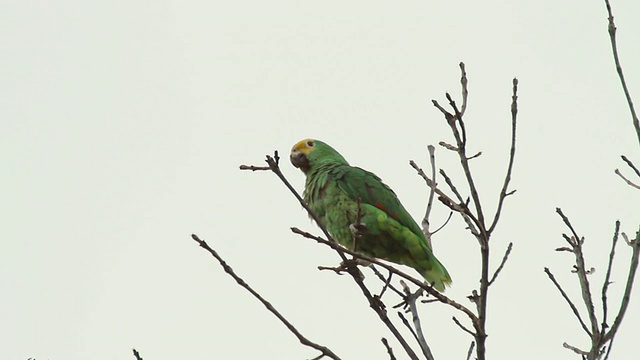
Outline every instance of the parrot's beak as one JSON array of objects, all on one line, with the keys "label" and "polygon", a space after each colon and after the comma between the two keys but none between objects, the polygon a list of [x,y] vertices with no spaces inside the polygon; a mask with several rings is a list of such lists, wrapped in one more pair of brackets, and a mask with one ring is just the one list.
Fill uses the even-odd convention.
[{"label": "parrot's beak", "polygon": [[309,168],[309,161],[306,155],[300,151],[296,149],[293,149],[290,154],[290,160],[293,166],[300,169],[304,172],[306,173],[306,172]]}]

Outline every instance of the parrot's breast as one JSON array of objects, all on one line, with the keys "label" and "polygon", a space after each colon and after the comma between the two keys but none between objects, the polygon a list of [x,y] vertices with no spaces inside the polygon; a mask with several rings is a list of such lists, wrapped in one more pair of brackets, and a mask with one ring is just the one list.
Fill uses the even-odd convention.
[{"label": "parrot's breast", "polygon": [[305,200],[311,209],[321,222],[326,229],[339,244],[352,250],[353,244],[353,235],[348,225],[355,223],[357,219],[357,203],[353,200],[332,181],[327,181],[321,188],[311,194],[305,193]]}]

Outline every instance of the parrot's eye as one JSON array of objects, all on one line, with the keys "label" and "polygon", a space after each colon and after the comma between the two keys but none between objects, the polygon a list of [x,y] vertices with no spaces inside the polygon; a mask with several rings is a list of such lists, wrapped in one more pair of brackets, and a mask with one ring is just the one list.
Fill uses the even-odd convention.
[{"label": "parrot's eye", "polygon": [[315,145],[313,141],[309,141],[306,143],[307,147],[314,147],[314,145]]}]

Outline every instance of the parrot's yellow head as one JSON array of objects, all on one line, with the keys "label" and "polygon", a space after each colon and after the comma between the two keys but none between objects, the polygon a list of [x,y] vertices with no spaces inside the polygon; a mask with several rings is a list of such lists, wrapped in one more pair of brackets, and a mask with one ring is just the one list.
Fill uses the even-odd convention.
[{"label": "parrot's yellow head", "polygon": [[309,156],[316,148],[316,140],[308,138],[300,141],[293,146],[290,153],[290,160],[293,165],[297,168],[301,169],[305,173],[310,169],[310,165]]},{"label": "parrot's yellow head", "polygon": [[298,168],[306,174],[315,168],[330,166],[344,165],[348,165],[347,161],[334,149],[327,144],[319,140],[309,138],[300,141],[292,147],[290,155],[290,160],[293,165]]}]

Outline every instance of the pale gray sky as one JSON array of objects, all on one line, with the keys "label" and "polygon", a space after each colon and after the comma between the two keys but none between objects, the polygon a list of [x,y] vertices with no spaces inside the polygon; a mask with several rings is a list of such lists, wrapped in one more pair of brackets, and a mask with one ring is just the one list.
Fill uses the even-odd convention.
[{"label": "pale gray sky", "polygon": [[[459,61],[467,63],[470,94],[467,118],[471,152],[484,151],[472,164],[487,208],[492,210],[506,164],[511,78],[520,78],[518,149],[512,185],[519,191],[508,202],[493,244],[494,268],[509,240],[516,243],[510,261],[490,294],[488,351],[492,359],[576,358],[560,344],[586,345],[587,341],[571,312],[541,270],[548,265],[577,300],[579,293],[571,267],[571,256],[554,252],[565,229],[553,210],[560,205],[587,239],[586,251],[597,285],[602,279],[615,219],[623,221],[623,230],[633,234],[639,224],[639,194],[613,175],[623,153],[640,163],[638,144],[612,61],[603,1],[402,1],[261,1],[28,2],[11,0],[0,3],[0,99],[0,209],[2,213],[0,267],[0,359],[128,359],[136,346],[146,360],[213,358],[303,359],[317,354],[303,346],[254,299],[240,288],[188,236],[195,232],[216,248],[243,277],[285,314],[308,338],[328,346],[345,359],[388,359],[379,337],[391,338],[349,278],[315,270],[317,265],[335,265],[339,260],[331,250],[289,232],[290,225],[317,232],[295,200],[272,174],[239,172],[238,164],[261,164],[265,155],[277,148],[284,156],[299,139],[313,136],[334,145],[351,163],[375,172],[391,186],[416,219],[423,214],[427,189],[407,163],[410,158],[427,167],[426,145],[451,140],[446,124],[429,100],[443,100],[445,90],[459,95]],[[455,280],[447,294],[462,302],[478,281],[478,247],[457,218],[433,239],[436,252]],[[432,303],[422,308],[423,323],[437,359],[463,359],[470,339],[451,322],[452,310]],[[613,1],[619,33],[620,52],[632,94],[640,102],[639,2]],[[632,359],[637,353],[637,326],[640,322],[638,289],[615,345],[614,359]],[[622,245],[611,291],[615,309],[630,252]],[[438,163],[462,184],[455,155],[438,147]],[[301,191],[303,176],[286,162],[283,171]],[[431,220],[441,222],[449,213],[438,205]]]}]

